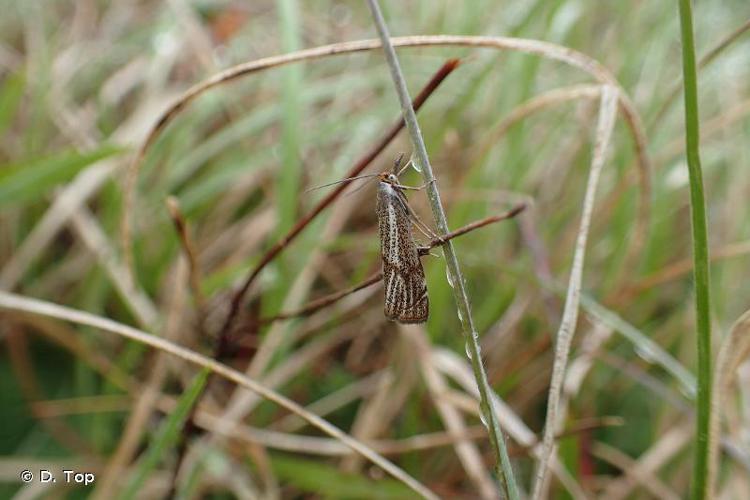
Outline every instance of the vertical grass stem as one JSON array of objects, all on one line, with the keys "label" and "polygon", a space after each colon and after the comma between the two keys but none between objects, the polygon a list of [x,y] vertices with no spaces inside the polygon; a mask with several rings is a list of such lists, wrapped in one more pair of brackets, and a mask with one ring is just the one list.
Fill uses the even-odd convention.
[{"label": "vertical grass stem", "polygon": [[[451,281],[454,285],[453,290],[459,313],[463,333],[470,353],[470,359],[479,390],[481,410],[489,432],[490,440],[496,460],[499,465],[496,469],[506,496],[512,500],[518,499],[519,495],[503,435],[501,431],[498,417],[491,403],[490,395],[492,391],[483,366],[477,332],[473,321],[463,276],[451,241],[442,246]],[[415,161],[419,164],[427,189],[428,196],[436,225],[440,234],[447,234],[449,229],[425,146],[402,72],[377,0],[368,0],[378,34],[381,39],[387,63],[399,98],[404,120],[408,129],[415,153]]]},{"label": "vertical grass stem", "polygon": [[706,210],[699,150],[700,135],[697,90],[697,77],[691,4],[690,0],[679,0],[679,12],[681,29],[685,118],[686,150],[689,180],[693,249],[698,371],[696,438],[692,495],[693,499],[703,499],[707,497],[707,489],[709,433],[709,425],[711,409],[711,342],[709,261]]}]

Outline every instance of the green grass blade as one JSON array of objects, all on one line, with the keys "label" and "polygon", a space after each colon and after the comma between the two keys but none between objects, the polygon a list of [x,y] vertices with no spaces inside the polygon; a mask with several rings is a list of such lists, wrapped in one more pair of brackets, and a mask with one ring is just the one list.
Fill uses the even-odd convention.
[{"label": "green grass blade", "polygon": [[335,466],[326,464],[321,461],[274,455],[271,461],[274,472],[283,483],[297,488],[305,492],[310,492],[325,498],[360,498],[383,499],[405,499],[414,497],[413,491],[401,483],[392,479],[370,480],[361,474],[351,473],[345,473]]},{"label": "green grass blade", "polygon": [[[297,204],[302,167],[300,137],[301,79],[302,81],[301,69],[298,65],[284,68],[282,87],[282,128],[281,147],[282,165],[278,175],[278,191],[276,198],[279,204],[279,211],[280,223],[278,229],[282,232],[287,231],[293,224],[296,216]],[[300,29],[297,0],[281,0],[278,5],[283,48],[287,52],[291,52],[299,48]]]},{"label": "green grass blade", "polygon": [[659,365],[679,382],[681,392],[691,399],[695,399],[697,383],[693,374],[688,370],[676,359],[651,338],[618,315],[598,302],[590,295],[582,293],[581,304],[586,311],[604,324],[618,332],[655,364]]},{"label": "green grass blade", "polygon": [[18,108],[21,103],[25,87],[25,81],[23,73],[17,73],[8,77],[0,89],[0,134],[4,133],[12,121]]},{"label": "green grass blade", "polygon": [[150,445],[128,485],[119,498],[124,499],[136,498],[144,482],[159,464],[167,451],[176,444],[183,426],[192,408],[197,401],[205,386],[210,372],[206,367],[195,378],[191,386],[187,388],[171,415],[164,421]]},{"label": "green grass blade", "polygon": [[15,204],[38,200],[57,185],[69,181],[77,172],[91,164],[123,151],[115,146],[104,146],[93,151],[85,153],[70,151],[43,158],[11,165],[0,166],[0,207],[11,204]]},{"label": "green grass blade", "polygon": [[679,9],[682,43],[686,149],[689,178],[693,249],[695,293],[695,310],[697,330],[698,382],[697,401],[696,440],[692,494],[694,499],[706,499],[707,493],[708,452],[711,391],[711,344],[709,263],[706,209],[699,149],[700,138],[697,87],[697,78],[691,6],[690,0],[679,0]]}]

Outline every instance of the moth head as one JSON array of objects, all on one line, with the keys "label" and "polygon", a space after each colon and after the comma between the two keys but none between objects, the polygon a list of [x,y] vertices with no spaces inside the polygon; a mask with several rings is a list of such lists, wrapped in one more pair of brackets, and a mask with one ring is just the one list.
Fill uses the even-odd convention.
[{"label": "moth head", "polygon": [[379,175],[379,180],[386,183],[391,184],[398,184],[398,177],[393,173],[388,172],[384,172]]}]

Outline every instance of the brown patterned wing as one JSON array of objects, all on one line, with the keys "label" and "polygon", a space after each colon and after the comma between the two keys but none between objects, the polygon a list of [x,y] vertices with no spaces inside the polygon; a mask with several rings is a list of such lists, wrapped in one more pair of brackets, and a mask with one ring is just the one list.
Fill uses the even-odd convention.
[{"label": "brown patterned wing", "polygon": [[384,313],[388,319],[404,323],[420,323],[427,320],[429,312],[429,302],[424,271],[412,235],[411,224],[404,194],[396,187],[381,181],[379,185],[377,204],[377,210],[383,268],[384,292]]},{"label": "brown patterned wing", "polygon": [[388,319],[402,323],[422,323],[428,319],[429,309],[429,301],[426,286],[426,282],[423,270],[420,263],[417,273],[401,273],[393,268],[384,269],[384,276],[385,298],[384,313]]}]

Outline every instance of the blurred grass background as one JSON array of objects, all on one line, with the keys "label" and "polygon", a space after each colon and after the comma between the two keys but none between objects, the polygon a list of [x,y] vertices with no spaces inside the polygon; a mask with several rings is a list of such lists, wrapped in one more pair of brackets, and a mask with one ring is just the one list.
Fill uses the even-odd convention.
[{"label": "blurred grass background", "polygon": [[[125,167],[163,110],[188,87],[233,64],[303,48],[376,36],[365,3],[325,1],[244,2],[171,0],[167,2],[0,1],[0,287],[134,325],[208,354],[231,290],[267,249],[326,192],[303,189],[338,179],[398,116],[399,107],[380,51],[340,56],[262,72],[210,91],[184,109],[148,151],[131,217],[135,222],[135,286],[123,285],[118,228],[122,214]],[[670,96],[681,75],[677,7],[674,2],[504,1],[420,1],[382,2],[392,35],[443,34],[498,35],[544,40],[579,50],[606,66],[633,100],[644,125],[653,167],[648,233],[634,234],[638,196],[633,141],[620,118],[600,185],[585,266],[583,314],[579,320],[570,369],[584,367],[585,379],[569,396],[567,435],[560,439],[560,456],[578,491],[553,481],[550,497],[685,497],[690,484],[695,357],[690,257],[690,228],[681,100]],[[520,199],[533,199],[533,207],[517,221],[488,227],[456,240],[492,384],[514,413],[537,435],[542,431],[553,350],[581,210],[597,110],[597,99],[576,99],[550,104],[506,128],[504,120],[528,100],[549,91],[593,82],[584,72],[533,55],[465,48],[411,48],[398,51],[412,94],[450,57],[467,58],[418,113],[452,228],[501,211]],[[89,328],[2,312],[0,360],[0,497],[22,491],[16,475],[25,462],[98,464],[98,485],[78,489],[55,485],[37,495],[104,496],[105,470],[121,448],[126,424],[139,410],[143,422],[122,474],[105,484],[124,486],[135,477],[175,400],[197,372],[191,366]],[[425,258],[432,313],[424,329],[404,331],[383,319],[381,289],[372,287],[310,317],[272,325],[278,343],[269,364],[253,376],[305,406],[314,403],[325,418],[358,438],[383,445],[447,428],[441,405],[450,406],[471,435],[488,471],[492,461],[471,396],[458,374],[468,366],[442,258]],[[702,144],[712,255],[713,314],[717,344],[749,304],[750,227],[745,213],[749,194],[750,37],[740,35],[699,72]],[[352,457],[323,457],[314,448],[292,452],[251,432],[270,428],[291,435],[314,434],[273,405],[261,403],[241,422],[251,437],[201,441],[182,487],[186,495],[354,498],[410,496],[406,488]],[[250,300],[266,317],[359,282],[379,267],[372,184],[334,203],[262,274]],[[725,499],[750,496],[750,416],[747,365],[742,365],[739,384],[722,411],[727,419],[719,489]],[[450,443],[421,449],[405,445],[387,456],[441,496],[470,498],[480,494],[470,469]],[[699,58],[749,21],[750,7],[740,0],[695,3],[696,42]],[[186,263],[163,200],[175,195],[193,233],[207,304],[205,333],[196,328],[200,314],[188,289]],[[142,486],[143,496],[160,497],[169,488],[175,450],[167,449]],[[215,381],[201,407],[219,416],[230,404],[232,387]],[[225,362],[244,370],[268,327],[242,337],[246,349]],[[511,440],[519,482],[528,487],[533,460]],[[369,171],[384,170],[409,143],[402,134]],[[409,196],[414,209],[429,221],[426,199],[420,192]],[[83,200],[73,217],[60,220],[66,197]],[[628,260],[628,244],[644,237],[644,252]],[[441,392],[427,382],[429,369],[438,372],[445,386]],[[142,404],[145,387],[161,396]],[[410,171],[403,182],[416,185],[418,177]],[[603,417],[620,417],[615,427]]]}]

